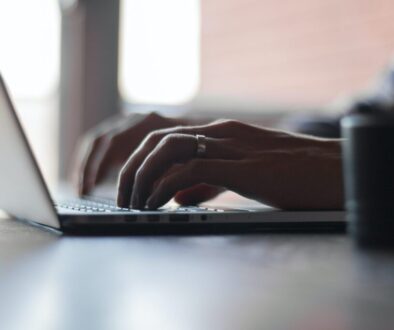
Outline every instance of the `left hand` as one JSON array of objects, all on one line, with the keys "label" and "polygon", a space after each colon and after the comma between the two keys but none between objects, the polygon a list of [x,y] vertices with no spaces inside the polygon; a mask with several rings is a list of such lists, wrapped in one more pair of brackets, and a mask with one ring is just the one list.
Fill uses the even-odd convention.
[{"label": "left hand", "polygon": [[[275,130],[261,128],[232,120],[215,122],[205,125],[163,129],[150,133],[125,163],[119,176],[118,189],[118,204],[124,207],[130,205],[134,208],[147,208],[154,209],[164,204],[179,192],[203,183],[211,186],[229,189],[245,196],[275,207],[290,209],[335,209],[342,208],[342,179],[340,149],[340,143],[336,140],[319,139]],[[206,135],[206,152],[203,158],[196,158],[196,134]]]}]

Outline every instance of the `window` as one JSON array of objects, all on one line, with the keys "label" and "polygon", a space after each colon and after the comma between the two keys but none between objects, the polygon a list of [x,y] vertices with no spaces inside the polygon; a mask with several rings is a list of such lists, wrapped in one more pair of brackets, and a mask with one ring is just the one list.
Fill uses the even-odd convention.
[{"label": "window", "polygon": [[128,102],[139,103],[177,104],[193,99],[195,107],[204,104],[213,111],[218,108],[233,110],[241,110],[249,104],[254,109],[263,109],[265,104],[290,105],[296,109],[318,108],[340,97],[352,95],[369,86],[371,81],[388,62],[394,51],[394,6],[391,0],[362,1],[356,0],[305,0],[299,1],[247,0],[122,0],[120,89],[122,95]]},{"label": "window", "polygon": [[137,103],[160,104],[178,104],[186,102],[192,99],[198,91],[199,81],[199,56],[200,52],[199,43],[200,28],[199,7],[199,0],[123,0],[121,8],[120,79],[120,88],[121,94],[126,101]]},{"label": "window", "polygon": [[60,23],[60,16],[57,1],[51,0],[14,0],[10,1],[0,1],[0,69],[13,97],[14,102],[31,143],[45,176],[53,184],[56,177],[56,147],[57,127],[56,122],[59,73]]}]

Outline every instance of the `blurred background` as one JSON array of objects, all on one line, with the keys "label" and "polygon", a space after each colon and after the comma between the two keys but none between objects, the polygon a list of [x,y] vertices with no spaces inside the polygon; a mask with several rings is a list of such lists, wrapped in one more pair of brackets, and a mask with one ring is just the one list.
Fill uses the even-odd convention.
[{"label": "blurred background", "polygon": [[303,114],[333,115],[342,109],[329,105],[338,100],[353,95],[368,87],[389,62],[394,50],[394,2],[386,0],[170,0],[0,0],[0,69],[8,85],[23,123],[45,176],[52,187],[67,173],[78,137],[102,120],[120,112],[147,112],[153,110],[172,116],[188,113],[195,115],[214,117],[229,117],[269,124],[282,117]]}]

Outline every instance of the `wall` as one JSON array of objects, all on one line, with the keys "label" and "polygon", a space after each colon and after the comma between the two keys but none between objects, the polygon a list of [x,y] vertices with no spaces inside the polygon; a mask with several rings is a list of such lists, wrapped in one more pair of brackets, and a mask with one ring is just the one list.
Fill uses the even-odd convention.
[{"label": "wall", "polygon": [[201,0],[202,35],[201,40],[202,49],[201,60],[201,95],[210,96],[228,96],[252,100],[313,105],[325,104],[339,96],[349,95],[365,87],[387,63],[394,51],[394,2],[389,0],[205,0]]}]

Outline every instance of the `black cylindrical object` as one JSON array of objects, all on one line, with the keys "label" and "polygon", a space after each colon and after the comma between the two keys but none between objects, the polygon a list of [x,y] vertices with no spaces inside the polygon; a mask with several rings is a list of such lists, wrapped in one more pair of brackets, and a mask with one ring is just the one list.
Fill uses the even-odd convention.
[{"label": "black cylindrical object", "polygon": [[355,110],[341,120],[341,126],[343,141],[343,156],[346,206],[349,231],[360,246],[373,246],[377,247],[394,246],[394,113],[389,109],[382,109],[378,106],[360,104]]}]

